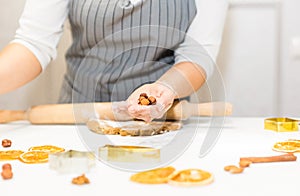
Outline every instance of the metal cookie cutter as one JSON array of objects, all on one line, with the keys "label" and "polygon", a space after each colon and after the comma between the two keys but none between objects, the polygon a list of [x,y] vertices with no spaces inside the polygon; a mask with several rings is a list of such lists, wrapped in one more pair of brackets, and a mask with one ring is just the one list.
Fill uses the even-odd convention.
[{"label": "metal cookie cutter", "polygon": [[142,163],[156,163],[160,161],[160,149],[150,148],[152,147],[132,146],[122,146],[108,145],[104,145],[106,146],[99,147],[99,156],[101,160],[112,162],[121,162]]},{"label": "metal cookie cutter", "polygon": [[60,173],[85,173],[89,171],[89,169],[95,166],[95,156],[93,152],[83,152],[74,150],[70,150],[65,152],[51,153],[49,155],[49,167],[59,172]]},{"label": "metal cookie cutter", "polygon": [[275,131],[280,132],[287,132],[298,131],[298,128],[299,120],[292,119],[290,118],[281,117],[279,118],[268,118],[264,120],[264,128],[266,129]]}]

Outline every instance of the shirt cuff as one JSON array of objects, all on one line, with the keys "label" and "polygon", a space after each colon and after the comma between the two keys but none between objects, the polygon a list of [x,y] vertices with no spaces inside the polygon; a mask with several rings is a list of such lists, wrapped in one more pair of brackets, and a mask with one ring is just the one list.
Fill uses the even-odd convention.
[{"label": "shirt cuff", "polygon": [[191,62],[196,64],[205,70],[206,78],[209,78],[212,74],[214,70],[215,64],[214,60],[203,47],[196,45],[188,45],[182,44],[175,52],[175,64],[177,64],[181,62]]}]

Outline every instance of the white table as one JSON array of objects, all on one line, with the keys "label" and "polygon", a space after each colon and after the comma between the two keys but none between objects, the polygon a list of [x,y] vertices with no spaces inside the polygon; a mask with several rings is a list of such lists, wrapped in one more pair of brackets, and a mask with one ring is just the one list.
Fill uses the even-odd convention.
[{"label": "white table", "polygon": [[[177,187],[166,184],[158,185],[146,185],[134,183],[129,180],[132,173],[127,171],[115,169],[97,160],[96,166],[85,175],[92,181],[89,185],[78,186],[71,184],[72,178],[78,176],[77,174],[62,174],[50,169],[48,163],[40,164],[25,164],[18,161],[10,161],[13,168],[14,177],[10,180],[4,180],[0,178],[0,196],[25,195],[117,195],[144,196],[149,195],[153,196],[160,195],[193,195],[197,196],[202,195],[214,195],[218,196],[225,195],[252,195],[298,195],[300,192],[300,168],[299,159],[295,162],[253,164],[241,174],[235,175],[228,173],[223,170],[224,166],[231,164],[238,164],[240,157],[251,156],[265,156],[280,155],[281,153],[275,152],[271,149],[274,143],[278,141],[282,141],[291,138],[300,139],[300,132],[279,133],[272,131],[264,130],[263,125],[263,118],[227,118],[222,128],[221,135],[210,152],[205,156],[200,159],[199,154],[200,148],[210,124],[210,119],[202,118],[200,122],[196,119],[192,119],[183,126],[182,132],[196,129],[197,133],[188,149],[182,155],[169,165],[173,166],[178,170],[192,168],[197,168],[209,171],[214,175],[214,182],[210,185],[194,187]],[[0,125],[0,140],[7,138],[12,140],[12,146],[8,149],[15,149],[26,150],[32,146],[48,144],[55,145],[69,149],[85,151],[88,150],[86,144],[82,141],[82,137],[78,133],[78,127],[66,125],[31,125],[26,122],[19,122]],[[8,150],[3,148],[1,146],[1,150]],[[119,135],[114,139],[118,140]]]}]

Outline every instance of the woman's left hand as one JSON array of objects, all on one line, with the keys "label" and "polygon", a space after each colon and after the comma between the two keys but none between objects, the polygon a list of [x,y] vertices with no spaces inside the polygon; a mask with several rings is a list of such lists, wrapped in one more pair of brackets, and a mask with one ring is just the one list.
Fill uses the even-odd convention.
[{"label": "woman's left hand", "polygon": [[[147,122],[149,122],[153,120],[154,119],[158,119],[163,117],[163,116],[166,112],[172,105],[175,98],[176,98],[176,94],[171,88],[164,84],[155,82],[156,83],[146,84],[144,85],[135,90],[128,98],[127,100],[128,106],[128,113],[134,118],[143,120]],[[146,93],[148,97],[152,96],[156,99],[156,103],[152,105],[140,105],[139,102],[139,98],[141,93]]]}]

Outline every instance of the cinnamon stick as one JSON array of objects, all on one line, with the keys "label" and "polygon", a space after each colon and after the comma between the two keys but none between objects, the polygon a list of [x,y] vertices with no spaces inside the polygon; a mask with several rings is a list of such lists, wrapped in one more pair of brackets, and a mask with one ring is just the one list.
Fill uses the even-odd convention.
[{"label": "cinnamon stick", "polygon": [[250,161],[252,163],[260,163],[275,162],[279,162],[292,161],[296,161],[297,159],[297,158],[294,154],[290,153],[286,154],[277,156],[261,157],[242,157],[240,158],[240,162],[243,161]]}]

